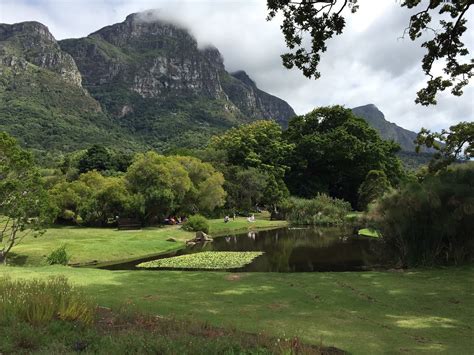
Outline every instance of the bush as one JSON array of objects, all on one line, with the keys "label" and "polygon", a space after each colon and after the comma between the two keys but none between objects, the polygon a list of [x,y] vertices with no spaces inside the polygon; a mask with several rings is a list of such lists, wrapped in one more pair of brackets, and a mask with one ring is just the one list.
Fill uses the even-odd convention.
[{"label": "bush", "polygon": [[12,281],[7,278],[0,279],[0,323],[9,324],[16,321],[26,322],[32,324],[44,324],[56,319],[67,321],[78,321],[84,324],[89,324],[93,322],[95,308],[91,301],[80,292],[71,286],[64,277],[55,277],[46,281],[40,280],[24,280]]},{"label": "bush", "polygon": [[351,210],[350,203],[340,199],[332,198],[324,194],[318,194],[314,199],[307,199],[292,197],[284,201],[280,206],[280,211],[288,221],[295,224],[308,225],[334,225],[343,224],[346,218],[346,216]]},{"label": "bush", "polygon": [[190,217],[189,217],[187,221],[183,224],[183,229],[189,231],[201,231],[205,233],[209,233],[209,223],[207,219],[203,216],[201,215],[194,215]]},{"label": "bush", "polygon": [[63,265],[67,265],[70,259],[70,255],[68,254],[67,253],[65,244],[57,249],[51,252],[49,256],[47,257],[46,262],[50,265],[58,264]]},{"label": "bush", "polygon": [[382,198],[371,210],[368,217],[371,224],[382,233],[383,251],[389,259],[400,266],[409,266],[458,264],[472,260],[474,256],[474,164],[464,164],[433,176],[428,176],[422,183],[412,182],[399,191],[390,194]]}]

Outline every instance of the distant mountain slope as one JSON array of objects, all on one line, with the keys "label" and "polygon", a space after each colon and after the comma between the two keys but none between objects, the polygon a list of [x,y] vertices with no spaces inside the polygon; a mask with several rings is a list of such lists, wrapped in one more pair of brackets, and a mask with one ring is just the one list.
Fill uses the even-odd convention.
[{"label": "distant mountain slope", "polygon": [[417,133],[408,130],[386,120],[384,115],[374,104],[367,104],[369,105],[360,106],[352,109],[354,114],[366,120],[370,126],[377,130],[383,139],[388,140],[392,140],[400,144],[401,151],[397,154],[402,161],[405,167],[410,170],[415,170],[422,165],[427,165],[432,158],[433,149],[421,149],[421,153],[416,153],[414,140],[416,139]]},{"label": "distant mountain slope", "polygon": [[373,104],[363,105],[352,109],[354,114],[366,120],[370,126],[377,130],[383,139],[388,140],[392,140],[400,144],[402,151],[415,152],[415,146],[414,141],[417,137],[417,133],[408,130],[386,120],[384,114]]},{"label": "distant mountain slope", "polygon": [[36,22],[27,22],[10,25],[0,23],[0,128],[16,136],[23,145],[38,149],[69,150],[86,147],[97,142],[118,147],[136,148],[151,147],[162,149],[170,147],[201,146],[207,142],[210,136],[236,125],[260,119],[274,119],[284,126],[295,113],[286,102],[258,89],[253,81],[243,72],[231,74],[226,71],[221,54],[213,47],[201,48],[189,32],[172,24],[156,20],[150,12],[128,15],[124,22],[105,27],[84,38],[56,41],[46,26]]},{"label": "distant mountain slope", "polygon": [[225,69],[222,56],[215,47],[201,49],[192,35],[186,30],[175,25],[156,20],[153,13],[146,12],[128,15],[124,22],[105,27],[85,38],[60,41],[61,48],[69,53],[75,59],[83,78],[83,85],[121,125],[141,136],[157,148],[172,144],[194,146],[203,144],[210,135],[241,123],[272,118],[285,125],[295,113],[287,103],[258,89],[251,80],[244,80],[238,75],[230,75]]},{"label": "distant mountain slope", "polygon": [[22,145],[35,149],[72,150],[100,141],[111,144],[132,145],[116,126],[102,111],[98,102],[91,97],[81,84],[81,75],[72,57],[61,49],[47,27],[37,22],[25,22],[12,25],[0,24],[0,129],[4,130],[18,138]]}]

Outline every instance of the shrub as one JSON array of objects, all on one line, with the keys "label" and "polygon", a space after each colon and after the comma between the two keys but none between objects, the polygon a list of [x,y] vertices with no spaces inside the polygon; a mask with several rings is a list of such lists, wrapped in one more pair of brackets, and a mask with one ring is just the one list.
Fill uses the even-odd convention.
[{"label": "shrub", "polygon": [[70,255],[67,253],[65,244],[57,249],[51,252],[49,256],[47,256],[46,261],[47,263],[51,265],[58,264],[63,265],[67,265],[70,259]]},{"label": "shrub", "polygon": [[369,222],[382,233],[383,251],[389,259],[400,266],[411,266],[449,264],[458,264],[471,260],[474,255],[474,184],[474,164],[465,164],[433,176],[427,176],[422,183],[414,182],[408,184],[399,191],[391,193],[379,200],[369,213]]},{"label": "shrub", "polygon": [[318,194],[314,199],[307,199],[292,197],[284,201],[280,206],[280,211],[290,223],[308,225],[332,225],[343,224],[347,215],[351,210],[350,203],[336,198],[332,198],[324,194]]},{"label": "shrub", "polygon": [[183,229],[189,231],[201,231],[205,233],[209,233],[209,228],[210,228],[208,220],[203,216],[198,214],[190,217],[188,219],[183,225]]},{"label": "shrub", "polygon": [[77,321],[86,324],[92,323],[94,315],[94,304],[80,292],[70,285],[65,277],[56,277],[45,281],[41,280],[24,280],[12,281],[7,278],[0,279],[0,323],[10,324],[15,321],[21,321],[33,324],[44,324],[56,319],[67,321]]}]

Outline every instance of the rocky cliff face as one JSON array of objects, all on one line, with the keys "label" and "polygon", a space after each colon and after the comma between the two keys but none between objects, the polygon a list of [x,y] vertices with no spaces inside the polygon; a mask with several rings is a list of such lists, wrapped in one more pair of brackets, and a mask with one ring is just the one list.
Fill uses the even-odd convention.
[{"label": "rocky cliff face", "polygon": [[28,64],[32,64],[59,74],[66,82],[81,87],[81,75],[74,61],[70,55],[62,51],[53,36],[49,31],[47,27],[40,23],[36,22],[24,22],[11,25],[5,24],[0,24],[0,56],[2,64],[11,68],[15,71],[26,70]]},{"label": "rocky cliff face", "polygon": [[110,144],[120,143],[129,146],[130,138],[102,111],[99,103],[91,97],[81,84],[82,78],[73,58],[61,49],[47,27],[37,22],[26,22],[10,25],[0,23],[0,129],[14,135],[23,145],[33,149],[70,150],[81,148],[98,141]]},{"label": "rocky cliff face", "polygon": [[221,55],[215,47],[200,48],[194,37],[185,29],[173,24],[157,20],[148,12],[128,15],[124,22],[105,27],[84,38],[64,40],[57,42],[46,26],[36,22],[27,22],[10,25],[0,23],[0,128],[18,137],[22,143],[30,147],[65,150],[87,147],[92,141],[127,147],[152,147],[158,149],[167,149],[171,147],[196,147],[205,145],[210,137],[236,125],[260,119],[274,119],[284,126],[295,113],[287,103],[258,89],[253,81],[243,72],[228,74]]},{"label": "rocky cliff face", "polygon": [[251,78],[243,71],[232,73],[230,78],[225,78],[228,80],[223,80],[223,87],[230,100],[239,108],[241,112],[250,117],[256,117],[273,118],[285,128],[288,126],[289,119],[296,115],[293,109],[284,101],[259,89]]},{"label": "rocky cliff face", "polygon": [[[226,72],[221,54],[215,47],[200,48],[192,35],[186,30],[175,25],[154,19],[150,12],[129,15],[124,22],[105,27],[85,38],[60,41],[62,48],[73,56],[83,76],[85,87],[115,115],[121,117],[136,111],[138,102],[143,105],[144,100],[135,100],[136,94],[142,99],[153,99],[163,102],[171,97],[178,97],[220,101],[223,114],[223,121],[265,119],[273,118],[284,125],[294,114],[290,106],[282,100],[267,94],[257,89],[254,83],[242,82],[238,75],[232,76]],[[147,104],[156,105],[155,101]],[[110,99],[104,99],[104,94]]]}]

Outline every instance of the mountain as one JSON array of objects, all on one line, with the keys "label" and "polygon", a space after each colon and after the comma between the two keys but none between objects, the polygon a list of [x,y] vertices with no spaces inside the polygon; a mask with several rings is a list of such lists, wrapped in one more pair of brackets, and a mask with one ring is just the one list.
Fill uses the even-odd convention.
[{"label": "mountain", "polygon": [[82,75],[84,87],[100,102],[103,108],[113,116],[117,123],[143,137],[154,146],[158,148],[172,144],[193,146],[200,145],[208,139],[210,135],[236,125],[258,119],[274,119],[284,126],[295,113],[287,103],[258,89],[253,81],[243,72],[231,74],[226,71],[222,56],[215,47],[200,48],[194,37],[185,29],[173,24],[156,20],[152,11],[128,15],[124,22],[105,27],[84,38],[59,41],[61,48],[73,57]]},{"label": "mountain", "polygon": [[384,114],[373,104],[363,105],[352,109],[353,113],[367,121],[370,126],[377,130],[383,139],[388,140],[392,140],[400,144],[402,151],[415,152],[415,147],[414,140],[416,139],[417,133],[408,130],[386,120]]},{"label": "mountain", "polygon": [[37,22],[24,22],[12,25],[0,24],[0,127],[18,138],[22,145],[35,149],[46,149],[67,150],[76,149],[94,141],[127,144],[126,134],[121,134],[114,123],[102,112],[100,104],[88,94],[81,84],[81,75],[72,57],[61,49],[47,27]]},{"label": "mountain", "polygon": [[357,116],[362,118],[367,121],[370,126],[377,130],[382,138],[386,140],[392,140],[399,144],[401,148],[401,150],[398,155],[404,164],[404,166],[410,170],[415,170],[422,165],[427,165],[432,158],[433,149],[426,150],[419,153],[415,153],[415,145],[414,141],[417,137],[417,133],[408,130],[386,120],[384,115],[374,104],[367,104],[369,105],[360,106],[352,109],[353,113]]},{"label": "mountain", "polygon": [[162,149],[175,146],[202,146],[214,134],[236,125],[260,119],[274,119],[284,127],[295,112],[286,102],[259,89],[244,71],[230,73],[226,71],[222,55],[215,47],[201,48],[193,36],[185,29],[173,24],[156,20],[151,12],[128,15],[124,22],[105,27],[84,38],[56,41],[46,26],[36,22],[26,22],[10,25],[0,23],[0,128],[18,137],[23,145],[38,149],[69,150],[86,147],[95,142],[133,149],[147,147]]}]

